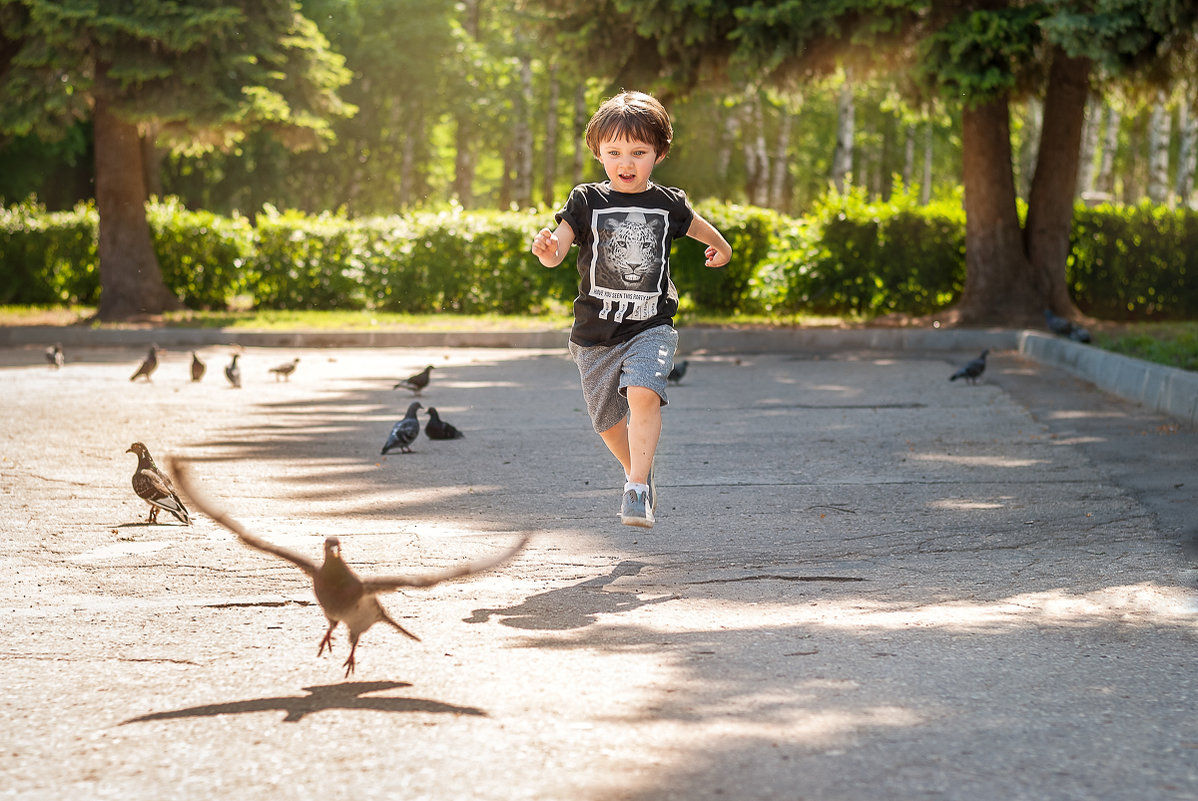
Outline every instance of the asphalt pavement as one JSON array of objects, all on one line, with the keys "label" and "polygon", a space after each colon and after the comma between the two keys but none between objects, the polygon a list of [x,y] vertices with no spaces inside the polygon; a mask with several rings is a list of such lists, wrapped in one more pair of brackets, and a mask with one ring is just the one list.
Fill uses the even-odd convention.
[{"label": "asphalt pavement", "polygon": [[[0,345],[0,530],[4,640],[0,648],[0,796],[24,799],[610,799],[637,800],[1198,799],[1198,523],[1198,435],[1186,422],[1097,388],[1068,371],[1024,354],[1009,332],[961,339],[946,347],[845,337],[774,350],[682,334],[689,372],[670,392],[658,460],[659,522],[649,531],[618,524],[621,472],[590,427],[563,337],[527,347],[453,347],[463,340],[333,347],[308,341],[239,345],[244,388],[232,389],[220,372],[234,348],[206,340],[170,344],[150,382],[129,382],[144,350],[140,342],[72,341],[63,370],[46,366],[40,342]],[[131,491],[136,439],[160,461],[182,456],[205,493],[256,534],[318,558],[324,537],[339,536],[345,558],[364,575],[429,572],[497,552],[527,530],[534,538],[513,561],[487,574],[384,597],[383,603],[420,643],[378,625],[361,638],[356,674],[344,678],[345,632],[331,655],[316,656],[326,624],[304,575],[291,564],[245,547],[212,519],[146,524],[149,507]],[[467,434],[457,441],[418,440],[411,454],[378,455],[387,433],[414,396],[392,384],[431,363],[436,366],[420,400]],[[947,379],[990,336],[1001,336],[977,385]],[[203,381],[189,381],[190,345],[209,365]],[[278,381],[268,368],[299,356],[292,379]]]}]

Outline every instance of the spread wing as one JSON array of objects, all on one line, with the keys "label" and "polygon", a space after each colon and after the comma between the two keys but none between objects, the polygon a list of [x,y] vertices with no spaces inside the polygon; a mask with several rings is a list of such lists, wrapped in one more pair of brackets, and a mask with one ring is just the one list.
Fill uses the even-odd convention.
[{"label": "spread wing", "polygon": [[188,466],[182,459],[171,457],[168,462],[177,482],[196,508],[235,534],[245,545],[289,561],[312,577],[318,572],[319,567],[315,562],[296,552],[269,542],[248,532],[243,526],[222,510],[218,510],[202,494],[197,492],[191,479]]},{"label": "spread wing", "polygon": [[531,537],[531,533],[524,533],[515,544],[497,555],[465,564],[439,572],[421,575],[361,578],[364,591],[374,594],[395,591],[405,588],[428,587],[452,579],[486,571],[508,561],[524,548]]}]

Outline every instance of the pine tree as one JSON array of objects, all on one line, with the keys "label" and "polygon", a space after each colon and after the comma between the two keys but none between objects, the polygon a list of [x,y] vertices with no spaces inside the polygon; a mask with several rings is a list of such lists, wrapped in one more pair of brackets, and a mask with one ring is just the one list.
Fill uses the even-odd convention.
[{"label": "pine tree", "polygon": [[252,129],[266,129],[294,149],[316,146],[330,135],[330,120],[354,113],[336,94],[350,77],[312,21],[302,16],[293,0],[190,0],[186,4],[161,0],[0,0],[0,132],[55,138],[74,121],[92,119],[95,139],[95,194],[99,216],[100,318],[116,319],[179,308],[180,302],[163,283],[145,214],[146,187],[143,166],[143,134],[152,130],[165,145],[195,151],[233,145]]}]

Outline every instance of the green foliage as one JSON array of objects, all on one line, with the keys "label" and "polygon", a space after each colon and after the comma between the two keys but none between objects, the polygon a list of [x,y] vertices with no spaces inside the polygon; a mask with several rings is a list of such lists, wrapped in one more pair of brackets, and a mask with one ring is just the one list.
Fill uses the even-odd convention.
[{"label": "green foliage", "polygon": [[946,98],[965,97],[968,103],[984,102],[1015,88],[1021,71],[1036,62],[1037,50],[1041,37],[1039,22],[1044,13],[1043,5],[1033,3],[1025,7],[978,10],[958,14],[950,18],[948,23],[921,42],[920,73],[927,84],[938,89]]},{"label": "green foliage", "polygon": [[255,251],[254,230],[249,220],[239,215],[226,217],[206,211],[189,211],[175,198],[169,198],[164,201],[148,204],[147,211],[155,251],[166,282],[189,308],[222,309],[237,295],[247,290],[245,268],[246,261]]},{"label": "green foliage", "polygon": [[1145,203],[1135,206],[1104,206],[1075,209],[1067,276],[1076,303],[1086,314],[1112,320],[1142,320],[1175,318],[1198,315],[1198,213],[1187,209],[1174,210]]},{"label": "green foliage", "polygon": [[695,307],[717,312],[733,312],[747,310],[753,306],[749,291],[751,282],[769,256],[782,223],[782,216],[771,210],[754,207],[705,201],[696,205],[696,210],[722,233],[732,247],[734,257],[726,267],[715,269],[705,267],[704,244],[688,237],[675,241],[671,256],[671,270],[680,295],[688,299]]},{"label": "green foliage", "polygon": [[[253,225],[248,219],[187,210],[174,198],[148,207],[154,243],[168,286],[190,306],[223,310],[238,295],[249,294],[257,309],[372,311],[409,314],[518,315],[567,306],[578,291],[573,258],[552,270],[544,269],[529,252],[530,239],[545,221],[541,216],[515,212],[469,212],[457,209],[354,220],[339,214],[308,215],[266,207]],[[890,313],[925,315],[952,304],[960,295],[964,278],[964,214],[959,197],[919,206],[913,194],[897,186],[889,203],[868,202],[860,190],[828,196],[805,218],[791,218],[759,208],[703,201],[697,210],[723,232],[735,249],[732,264],[716,271],[704,266],[701,244],[688,239],[678,241],[671,257],[675,280],[688,313],[837,315],[866,319]],[[1198,316],[1198,212],[1146,206],[1077,208],[1067,276],[1076,302],[1089,315],[1112,320],[1188,319]],[[99,294],[96,247],[97,214],[90,205],[54,214],[31,201],[0,210],[0,304],[94,304]]]},{"label": "green foliage", "polygon": [[93,205],[80,205],[71,211],[49,213],[33,199],[7,208],[0,207],[0,304],[96,303],[99,292],[97,241],[98,218]]},{"label": "green foliage", "polygon": [[804,223],[793,227],[779,246],[761,280],[758,291],[764,302],[787,312],[873,316],[894,312],[925,314],[953,303],[959,295],[964,281],[964,213],[959,200],[941,201],[921,207],[910,192],[895,191],[890,204],[870,203],[863,192],[856,190],[842,195],[832,194],[823,200]]}]

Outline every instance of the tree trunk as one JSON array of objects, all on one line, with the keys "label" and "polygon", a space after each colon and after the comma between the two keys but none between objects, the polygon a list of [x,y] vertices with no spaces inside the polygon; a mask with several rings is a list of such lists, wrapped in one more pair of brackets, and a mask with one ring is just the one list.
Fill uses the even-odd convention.
[{"label": "tree trunk", "polygon": [[533,94],[531,56],[524,55],[520,60],[520,90],[514,113],[515,117],[513,128],[513,146],[515,150],[514,166],[513,199],[517,208],[528,208],[532,206],[532,167],[533,163],[532,138],[530,120],[534,105]]},{"label": "tree trunk", "polygon": [[770,175],[769,170],[769,158],[766,145],[764,112],[759,94],[755,92],[742,107],[744,116],[743,127],[744,133],[743,146],[746,169],[746,194],[750,203],[757,206],[765,206],[767,202]]},{"label": "tree trunk", "polygon": [[1179,120],[1180,144],[1178,158],[1178,166],[1175,189],[1179,203],[1185,206],[1189,205],[1194,188],[1195,171],[1198,166],[1198,117],[1191,108],[1191,100],[1188,92],[1183,92],[1182,99],[1179,105]]},{"label": "tree trunk", "polygon": [[719,108],[719,113],[722,117],[722,124],[720,128],[718,144],[715,157],[715,172],[721,186],[726,187],[730,173],[733,148],[739,133],[739,109],[726,107],[721,104]]},{"label": "tree trunk", "polygon": [[933,175],[933,149],[934,131],[932,122],[930,120],[924,123],[925,131],[922,178],[920,186],[920,204],[925,206],[931,203]]},{"label": "tree trunk", "polygon": [[846,182],[850,179],[853,168],[853,149],[855,109],[850,77],[846,69],[845,79],[840,91],[838,102],[838,120],[836,144],[832,160],[831,179],[838,192],[844,192]]},{"label": "tree trunk", "polygon": [[102,320],[119,320],[142,314],[153,314],[184,308],[179,300],[165,285],[153,246],[145,209],[146,193],[143,171],[142,145],[137,126],[115,116],[103,91],[102,67],[98,67],[93,114],[95,158],[95,193],[99,220],[98,245],[101,291],[98,315]]},{"label": "tree trunk", "polygon": [[457,121],[455,137],[455,166],[453,192],[459,204],[466,210],[474,207],[474,194],[473,189],[476,164],[473,137],[474,121],[461,116]]},{"label": "tree trunk", "polygon": [[963,168],[966,217],[966,276],[962,296],[949,316],[952,322],[965,325],[1027,325],[1042,314],[1039,307],[1040,297],[1033,287],[1030,264],[1023,251],[1023,238],[1018,219],[1012,161],[1008,99],[1004,96],[966,109],[962,113]]},{"label": "tree trunk", "polygon": [[555,190],[557,165],[559,105],[559,83],[552,74],[549,78],[549,89],[548,106],[546,118],[544,156],[544,171],[542,183],[542,203],[547,206],[552,206],[556,199]]},{"label": "tree trunk", "polygon": [[1117,154],[1119,129],[1121,116],[1118,110],[1112,105],[1108,105],[1106,112],[1106,120],[1099,171],[1096,181],[1096,190],[1112,197],[1114,192],[1114,161]]},{"label": "tree trunk", "polygon": [[586,156],[590,152],[586,146],[584,140],[585,129],[589,119],[586,97],[585,82],[579,81],[575,94],[574,111],[574,137],[573,178],[572,184],[577,185],[584,182]]},{"label": "tree trunk", "polygon": [[904,143],[902,177],[902,182],[905,190],[909,191],[912,181],[914,171],[916,136],[917,129],[915,125],[909,123],[904,126]]},{"label": "tree trunk", "polygon": [[789,208],[787,193],[789,160],[788,156],[793,120],[790,104],[784,101],[782,105],[777,138],[775,144],[769,195],[769,207],[781,212],[787,212]]},{"label": "tree trunk", "polygon": [[147,198],[154,197],[161,199],[164,195],[161,166],[166,152],[156,146],[157,126],[148,123],[140,134],[140,141],[142,153],[142,160],[143,178],[146,188]]},{"label": "tree trunk", "polygon": [[1094,162],[1099,136],[1101,106],[1096,98],[1092,97],[1086,103],[1081,152],[1079,156],[1079,170],[1076,194],[1083,197],[1093,192],[1095,175]]},{"label": "tree trunk", "polygon": [[1167,106],[1167,96],[1163,90],[1158,90],[1157,97],[1152,109],[1149,125],[1149,146],[1147,194],[1151,201],[1162,205],[1168,201],[1169,191],[1168,168],[1172,118]]},{"label": "tree trunk", "polygon": [[1033,288],[1046,306],[1062,317],[1078,317],[1080,313],[1071,299],[1066,278],[1066,264],[1069,252],[1083,123],[1092,62],[1087,59],[1071,58],[1059,50],[1054,53],[1046,93],[1038,159],[1029,194],[1025,239],[1034,278]]}]

